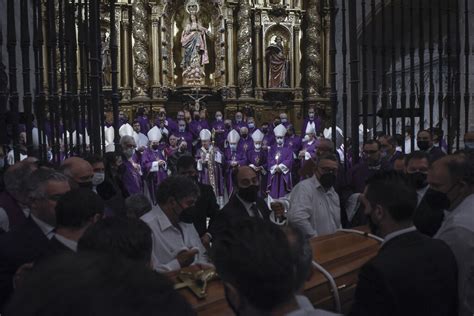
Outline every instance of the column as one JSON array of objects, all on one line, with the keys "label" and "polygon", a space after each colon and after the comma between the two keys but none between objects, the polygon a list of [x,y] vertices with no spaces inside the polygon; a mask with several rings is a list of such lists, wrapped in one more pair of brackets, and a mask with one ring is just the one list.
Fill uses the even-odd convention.
[{"label": "column", "polygon": [[229,6],[227,14],[226,26],[227,34],[227,69],[228,77],[227,86],[231,87],[235,86],[234,77],[234,47],[233,24],[233,6]]},{"label": "column", "polygon": [[152,86],[152,95],[153,99],[161,98],[161,85],[160,80],[161,74],[160,51],[160,31],[159,27],[160,17],[160,6],[155,3],[152,6],[152,71],[153,75]]},{"label": "column", "polygon": [[130,25],[129,20],[129,6],[124,6],[122,13],[123,37],[124,38],[123,45],[123,64],[122,85],[123,88],[122,97],[123,100],[128,101],[131,99],[130,72],[130,34],[129,29]]},{"label": "column", "polygon": [[115,12],[115,25],[117,37],[116,39],[117,49],[117,63],[118,81],[118,85],[120,89],[122,87],[120,77],[121,79],[121,34],[121,30],[120,25],[122,16],[121,11],[121,7],[120,3],[116,3]]}]

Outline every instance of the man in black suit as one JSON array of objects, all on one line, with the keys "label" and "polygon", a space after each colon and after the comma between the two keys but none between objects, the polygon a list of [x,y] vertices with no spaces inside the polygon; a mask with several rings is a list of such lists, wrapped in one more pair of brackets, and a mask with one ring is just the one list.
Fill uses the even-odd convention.
[{"label": "man in black suit", "polygon": [[456,261],[451,250],[444,242],[430,238],[418,232],[411,221],[417,202],[417,196],[413,187],[407,183],[403,176],[392,171],[374,176],[369,180],[362,199],[372,232],[384,238],[379,254],[361,268],[353,306],[349,316],[355,316],[362,315],[367,316],[394,315],[415,316],[451,316],[457,314],[457,272]]},{"label": "man in black suit", "polygon": [[271,211],[264,200],[258,196],[259,188],[259,179],[255,171],[251,168],[247,166],[242,166],[233,170],[232,177],[233,184],[236,189],[227,203],[210,224],[209,231],[213,239],[219,238],[219,235],[234,223],[243,218],[248,217],[259,217],[265,220],[270,220]]},{"label": "man in black suit", "polygon": [[201,238],[202,243],[207,247],[210,241],[210,237],[208,233],[207,221],[208,219],[212,220],[219,210],[215,193],[212,186],[204,184],[198,182],[198,173],[195,160],[191,155],[186,155],[179,158],[176,165],[177,174],[192,178],[198,185],[200,190],[200,195],[198,199],[189,214],[192,214],[192,218],[190,218],[196,229],[196,230]]},{"label": "man in black suit", "polygon": [[48,249],[49,241],[53,236],[56,223],[55,213],[55,209],[57,202],[64,194],[70,190],[69,182],[67,177],[50,169],[37,169],[30,177],[27,190],[29,199],[29,204],[31,212],[29,217],[24,224],[9,232],[0,236],[0,311],[13,291],[13,278],[18,269],[23,265],[32,262],[38,258]]},{"label": "man in black suit", "polygon": [[98,221],[103,217],[104,209],[104,203],[101,198],[90,189],[78,188],[70,191],[63,195],[56,206],[56,230],[54,235],[49,242],[49,248],[45,256],[50,256],[65,252],[76,252],[78,242],[88,227]]},{"label": "man in black suit", "polygon": [[418,132],[417,137],[417,145],[420,150],[425,152],[428,154],[430,163],[432,163],[437,160],[445,156],[446,154],[438,147],[434,146],[433,137],[432,133],[430,131],[426,130],[422,130]]}]

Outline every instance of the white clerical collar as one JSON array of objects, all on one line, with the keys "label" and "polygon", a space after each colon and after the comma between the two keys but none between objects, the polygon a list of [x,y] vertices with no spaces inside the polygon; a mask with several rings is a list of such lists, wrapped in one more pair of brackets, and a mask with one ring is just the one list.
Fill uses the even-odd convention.
[{"label": "white clerical collar", "polygon": [[77,252],[77,247],[78,243],[76,241],[66,238],[61,235],[57,234],[54,234],[54,237],[61,243],[68,248],[75,252]]},{"label": "white clerical collar", "polygon": [[54,230],[56,228],[47,223],[41,220],[35,216],[36,215],[31,214],[31,217],[33,220],[38,226],[47,238],[50,239],[54,236]]},{"label": "white clerical collar", "polygon": [[410,226],[410,227],[403,229],[395,231],[385,236],[383,243],[382,241],[382,246],[388,242],[390,240],[401,235],[412,232],[417,230],[415,226]]}]

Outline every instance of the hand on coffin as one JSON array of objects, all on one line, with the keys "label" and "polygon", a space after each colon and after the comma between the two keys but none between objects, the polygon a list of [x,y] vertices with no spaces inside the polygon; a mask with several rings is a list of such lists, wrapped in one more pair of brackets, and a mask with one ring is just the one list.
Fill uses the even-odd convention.
[{"label": "hand on coffin", "polygon": [[182,269],[183,268],[189,266],[194,262],[194,257],[195,259],[196,254],[198,254],[198,249],[192,248],[194,249],[185,250],[181,251],[177,256],[176,258],[178,261]]}]

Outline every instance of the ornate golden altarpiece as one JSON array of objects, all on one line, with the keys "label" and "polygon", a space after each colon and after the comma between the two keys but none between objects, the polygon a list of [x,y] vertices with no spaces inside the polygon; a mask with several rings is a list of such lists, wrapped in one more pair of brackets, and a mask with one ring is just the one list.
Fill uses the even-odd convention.
[{"label": "ornate golden altarpiece", "polygon": [[[326,117],[330,117],[329,98],[329,31],[330,21],[328,0],[134,0],[130,1],[117,1],[115,16],[119,50],[118,63],[121,110],[131,115],[138,106],[148,106],[155,110],[163,105],[169,113],[174,113],[183,107],[183,103],[194,103],[193,99],[201,99],[201,104],[205,104],[210,114],[217,110],[224,110],[227,116],[246,106],[253,109],[257,122],[270,121],[281,111],[286,111],[293,122],[300,122],[307,106],[317,106]],[[192,36],[196,30],[199,34],[190,41],[198,41],[198,48],[205,45],[207,62],[196,66],[197,59],[190,59],[191,66],[186,67],[184,60],[186,53],[183,43],[183,34]],[[110,16],[104,2],[104,9],[101,17],[104,82],[106,91],[109,74],[107,64],[107,37],[110,32]],[[284,81],[277,87],[269,78],[271,63],[269,52],[281,52],[279,57],[285,70]],[[190,79],[189,74],[196,70],[196,79]],[[203,55],[197,55],[202,62]]]}]

